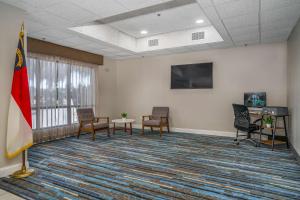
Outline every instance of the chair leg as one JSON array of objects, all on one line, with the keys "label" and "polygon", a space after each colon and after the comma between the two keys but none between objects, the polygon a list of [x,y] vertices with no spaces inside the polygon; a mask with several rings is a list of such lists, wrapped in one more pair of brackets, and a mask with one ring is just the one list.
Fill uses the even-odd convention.
[{"label": "chair leg", "polygon": [[236,135],[236,139],[234,139],[234,141],[238,141],[238,130],[237,128]]},{"label": "chair leg", "polygon": [[77,135],[77,139],[79,139],[81,130],[81,128],[79,127]]},{"label": "chair leg", "polygon": [[142,125],[142,135],[144,135],[144,125]]},{"label": "chair leg", "polygon": [[160,137],[162,137],[162,124],[160,127]]},{"label": "chair leg", "polygon": [[151,127],[151,132],[153,132],[153,127]]},{"label": "chair leg", "polygon": [[110,128],[108,126],[107,131],[107,136],[110,137]]},{"label": "chair leg", "polygon": [[167,123],[167,130],[169,134],[170,132],[169,123],[168,125]]},{"label": "chair leg", "polygon": [[92,140],[95,141],[95,134],[96,134],[94,129],[92,132]]}]

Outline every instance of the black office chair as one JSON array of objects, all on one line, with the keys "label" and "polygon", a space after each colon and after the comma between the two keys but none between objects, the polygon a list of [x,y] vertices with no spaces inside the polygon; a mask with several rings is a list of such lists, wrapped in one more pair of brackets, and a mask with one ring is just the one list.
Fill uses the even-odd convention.
[{"label": "black office chair", "polygon": [[[233,104],[234,114],[235,115],[234,126],[237,130],[236,135],[236,139],[234,140],[238,146],[239,144],[239,142],[245,140],[252,142],[257,148],[258,144],[253,137],[252,139],[251,137],[251,133],[255,133],[258,134],[261,132],[255,132],[260,130],[260,125],[256,124],[259,122],[261,122],[262,119],[258,119],[251,123],[249,112],[247,106],[237,104]],[[239,140],[238,139],[239,135],[239,131],[245,132],[248,134],[244,135],[240,135],[242,136],[246,136],[247,137]]]}]

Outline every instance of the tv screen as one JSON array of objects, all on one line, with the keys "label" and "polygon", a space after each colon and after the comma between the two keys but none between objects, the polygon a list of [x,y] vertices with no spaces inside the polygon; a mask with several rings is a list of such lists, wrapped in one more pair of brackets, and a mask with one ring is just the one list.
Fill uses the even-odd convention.
[{"label": "tv screen", "polygon": [[248,107],[258,107],[256,108],[266,107],[266,92],[256,92],[252,93],[244,93],[244,105]]},{"label": "tv screen", "polygon": [[175,65],[171,65],[171,89],[190,89],[209,88],[213,88],[213,71],[212,69],[213,63],[201,63],[197,64]]}]

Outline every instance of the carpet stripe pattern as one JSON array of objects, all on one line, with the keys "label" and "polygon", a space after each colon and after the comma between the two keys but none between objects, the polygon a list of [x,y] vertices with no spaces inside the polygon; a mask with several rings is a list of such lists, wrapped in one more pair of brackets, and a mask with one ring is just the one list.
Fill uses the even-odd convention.
[{"label": "carpet stripe pattern", "polygon": [[78,139],[73,137],[36,145],[29,150],[29,160],[31,167],[35,169],[35,175],[25,179],[15,179],[7,177],[0,179],[0,188],[6,190],[26,199],[150,199],[160,200],[165,199],[278,199],[300,199],[300,167],[290,150],[277,150],[273,152],[268,148],[256,148],[250,144],[242,143],[238,146],[234,145],[233,138],[183,133],[167,133],[160,139],[158,133],[146,133],[144,137],[139,134],[139,130],[135,130],[132,136],[122,132],[118,132],[109,138],[104,134],[98,133],[95,141],[91,141],[91,134],[83,135]]}]

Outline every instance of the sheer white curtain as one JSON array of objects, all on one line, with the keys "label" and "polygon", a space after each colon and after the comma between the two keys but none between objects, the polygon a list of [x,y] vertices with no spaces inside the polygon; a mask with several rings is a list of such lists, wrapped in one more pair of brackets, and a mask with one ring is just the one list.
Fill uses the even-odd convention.
[{"label": "sheer white curtain", "polygon": [[32,109],[33,129],[40,130],[47,128],[54,128],[71,125],[77,122],[76,108],[81,107],[91,107],[95,108],[95,87],[96,83],[95,70],[95,65],[84,63],[57,57],[28,53],[28,71],[31,99]]}]

